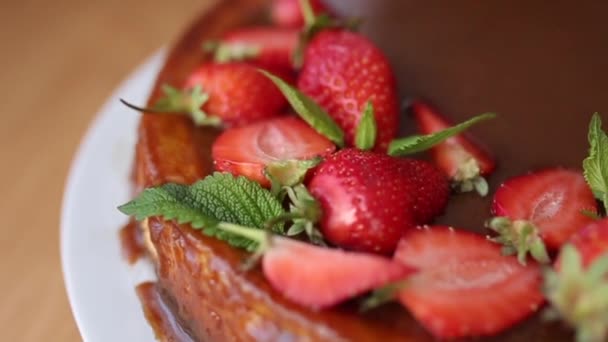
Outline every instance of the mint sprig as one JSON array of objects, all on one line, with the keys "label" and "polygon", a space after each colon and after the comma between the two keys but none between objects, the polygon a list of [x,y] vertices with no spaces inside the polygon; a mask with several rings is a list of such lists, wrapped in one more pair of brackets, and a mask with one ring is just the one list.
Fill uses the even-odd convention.
[{"label": "mint sprig", "polygon": [[472,126],[480,122],[495,118],[497,114],[493,113],[484,113],[461,123],[438,132],[426,135],[415,135],[403,138],[393,140],[390,144],[388,150],[388,154],[394,156],[401,156],[408,155],[424,151],[450,138],[463,132]]},{"label": "mint sprig", "polygon": [[[235,177],[230,174],[217,172],[191,185],[186,185],[170,183],[157,187],[146,189],[135,199],[119,207],[120,211],[139,220],[152,216],[160,216],[167,220],[175,220],[179,223],[190,223],[193,228],[202,229],[205,234],[225,241],[236,247],[243,248],[253,252],[258,246],[258,242],[232,234],[221,228],[226,223],[258,228],[265,228],[267,221],[286,213],[281,204],[268,190],[262,188],[259,184],[244,177]],[[270,227],[274,232],[283,233],[283,224],[279,222]]]},{"label": "mint sprig", "polygon": [[260,72],[267,77],[276,85],[286,98],[298,115],[316,131],[320,134],[326,137],[340,147],[344,146],[344,133],[340,127],[331,117],[327,112],[311,99],[297,89],[293,87],[280,78],[266,71],[259,69]]},{"label": "mint sprig", "polygon": [[369,150],[373,148],[375,144],[376,140],[377,132],[377,126],[375,118],[375,113],[373,105],[369,100],[365,105],[363,112],[356,130],[355,141],[355,146],[362,150]]},{"label": "mint sprig", "polygon": [[584,176],[594,195],[597,199],[603,202],[605,210],[608,211],[608,137],[602,129],[602,122],[598,113],[594,113],[589,126],[588,138],[590,146],[588,156],[583,162]]}]

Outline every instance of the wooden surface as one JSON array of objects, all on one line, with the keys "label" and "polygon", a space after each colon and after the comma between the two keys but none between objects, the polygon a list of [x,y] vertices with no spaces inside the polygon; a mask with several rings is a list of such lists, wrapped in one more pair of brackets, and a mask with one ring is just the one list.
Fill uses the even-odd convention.
[{"label": "wooden surface", "polygon": [[0,1],[0,64],[2,68],[0,87],[0,177],[1,181],[0,214],[3,221],[0,242],[0,341],[81,341],[72,317],[64,290],[59,257],[59,217],[63,188],[72,156],[86,128],[103,101],[126,75],[149,55],[176,37],[189,21],[209,4],[209,0],[164,1],[160,0],[94,1],[60,0],[54,1]]}]

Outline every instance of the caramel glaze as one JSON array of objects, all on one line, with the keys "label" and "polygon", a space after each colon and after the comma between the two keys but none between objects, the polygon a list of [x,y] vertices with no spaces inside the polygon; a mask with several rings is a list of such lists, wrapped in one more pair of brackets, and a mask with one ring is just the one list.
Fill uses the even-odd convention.
[{"label": "caramel glaze", "polygon": [[123,256],[130,264],[134,264],[139,258],[145,255],[145,248],[142,234],[138,224],[136,220],[130,220],[124,227],[120,229],[119,236],[121,244],[121,251],[123,252]]},{"label": "caramel glaze", "polygon": [[157,338],[164,342],[194,342],[191,336],[184,330],[183,325],[178,321],[178,317],[173,314],[171,306],[168,304],[166,299],[162,297],[162,292],[154,282],[146,282],[137,286],[136,291],[139,298],[142,303],[145,316],[148,321],[151,325]]},{"label": "caramel glaze", "polygon": [[[339,12],[360,15],[367,18],[362,30],[385,51],[395,67],[402,95],[426,97],[456,121],[477,113],[492,110],[502,114],[499,120],[473,129],[473,133],[493,151],[500,162],[499,170],[489,179],[492,190],[507,177],[538,167],[556,165],[579,167],[586,150],[585,131],[591,111],[608,112],[606,93],[608,48],[603,15],[608,12],[608,2],[565,3],[517,2],[445,2],[434,4],[424,1],[353,1],[332,1]],[[389,305],[366,314],[358,314],[353,303],[331,310],[315,312],[291,304],[270,288],[258,271],[242,272],[239,266],[246,254],[186,226],[151,218],[148,223],[153,244],[158,253],[158,283],[176,315],[197,341],[282,341],[303,340],[326,341],[431,341],[431,337],[399,305]],[[141,121],[136,152],[135,180],[138,189],[167,182],[191,183],[211,172],[210,146],[217,132],[204,128],[194,128],[187,118],[145,114]],[[187,73],[204,59],[196,52],[205,39],[216,37],[225,30],[250,23],[258,17],[265,0],[226,0],[198,20],[175,46],[158,78],[150,103],[157,99],[161,83],[182,84]],[[490,200],[471,195],[456,195],[441,222],[485,233],[481,225],[489,214]],[[484,339],[490,341],[571,341],[572,334],[560,324],[542,324],[537,316],[500,335]],[[413,131],[410,118],[403,121],[405,132]]]}]

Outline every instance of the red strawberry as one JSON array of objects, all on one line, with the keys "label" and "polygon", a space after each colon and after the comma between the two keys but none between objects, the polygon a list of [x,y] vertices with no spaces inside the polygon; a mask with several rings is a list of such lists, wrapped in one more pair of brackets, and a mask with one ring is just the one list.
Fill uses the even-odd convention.
[{"label": "red strawberry", "polygon": [[574,234],[569,241],[560,251],[556,265],[556,270],[548,269],[545,273],[545,288],[546,296],[551,305],[547,311],[549,317],[560,318],[571,326],[576,329],[577,339],[581,341],[605,341],[608,337],[608,304],[606,297],[608,290],[608,218],[592,222]]},{"label": "red strawberry", "polygon": [[326,155],[334,151],[335,147],[329,140],[320,135],[300,119],[293,117],[281,117],[255,123],[247,126],[226,130],[216,139],[212,147],[212,155],[217,170],[230,172],[236,175],[243,175],[268,187],[269,182],[264,175],[263,170],[269,163],[287,160],[299,159],[301,160]]},{"label": "red strawberry", "polygon": [[207,115],[219,117],[227,126],[238,126],[251,122],[279,115],[286,104],[286,100],[276,86],[254,67],[243,62],[233,62],[229,63],[212,63],[204,64],[194,71],[188,78],[184,86],[185,89],[191,89],[197,86],[201,87],[203,92],[208,95],[208,100],[203,104],[202,109]]},{"label": "red strawberry", "polygon": [[[450,138],[432,148],[432,154],[435,164],[447,174],[449,178],[460,184],[463,191],[469,191],[473,189],[475,182],[481,180],[479,177],[483,176],[487,176],[493,172],[495,168],[495,162],[488,152],[469,138],[464,133]],[[421,134],[431,134],[448,128],[453,125],[441,115],[433,108],[425,103],[417,101],[412,104],[411,108]]]},{"label": "red strawberry", "polygon": [[475,233],[439,226],[408,231],[399,244],[394,258],[405,265],[418,269],[420,271],[409,278],[399,294],[399,300],[425,328],[438,338],[451,338],[492,335],[512,326],[537,310],[544,300],[540,291],[541,277],[538,264],[523,266],[513,257],[502,256],[500,246]]},{"label": "red strawberry", "polygon": [[316,309],[331,307],[343,301],[373,289],[404,278],[412,272],[412,268],[407,267],[388,259],[370,254],[351,252],[320,247],[285,238],[275,237],[272,241],[271,247],[265,252],[262,263],[263,272],[266,278],[275,289],[290,300],[304,306]]},{"label": "red strawberry", "polygon": [[321,231],[327,240],[341,247],[355,250],[388,254],[394,250],[399,239],[405,231],[419,224],[428,222],[443,211],[449,195],[449,187],[445,176],[431,164],[417,160],[392,157],[382,154],[351,149],[344,149],[330,156],[317,168],[308,186],[310,193],[320,201],[323,211],[321,222]]},{"label": "red strawberry", "polygon": [[555,250],[562,246],[577,230],[594,220],[580,212],[586,210],[596,213],[597,209],[596,201],[581,172],[560,168],[550,168],[511,178],[504,182],[496,192],[493,200],[492,211],[494,215],[504,217],[514,221],[513,228],[517,231],[522,226],[522,222],[531,223],[548,248]]},{"label": "red strawberry", "polygon": [[[282,27],[301,28],[304,24],[304,18],[301,11],[300,0],[274,0],[272,4],[271,13],[273,22]],[[310,4],[315,14],[328,13],[328,9],[321,0],[309,0]]]},{"label": "red strawberry", "polygon": [[226,56],[221,53],[215,55],[220,59],[240,56],[252,61],[261,68],[269,70],[274,73],[281,71],[285,72],[293,70],[292,56],[298,42],[300,32],[296,29],[287,29],[271,27],[263,27],[251,27],[229,31],[221,40],[221,45],[218,49],[218,52],[225,52]]},{"label": "red strawberry", "polygon": [[582,258],[583,266],[585,267],[589,265],[594,261],[608,252],[608,219],[594,221],[585,226],[572,235],[569,241],[578,251]]},{"label": "red strawberry", "polygon": [[396,84],[392,70],[387,59],[375,45],[362,35],[344,30],[324,30],[313,37],[305,51],[304,62],[298,81],[298,88],[313,99],[325,109],[345,131],[345,139],[347,146],[353,146],[356,129],[361,117],[365,104],[370,100],[375,110],[375,117],[377,122],[378,136],[376,142],[376,150],[385,151],[389,143],[396,135],[398,124],[398,110]]}]

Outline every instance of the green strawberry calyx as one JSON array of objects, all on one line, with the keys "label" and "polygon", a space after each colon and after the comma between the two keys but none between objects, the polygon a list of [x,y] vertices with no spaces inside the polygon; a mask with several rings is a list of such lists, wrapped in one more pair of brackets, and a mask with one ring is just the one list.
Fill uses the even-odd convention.
[{"label": "green strawberry calyx", "polygon": [[483,197],[487,195],[489,190],[489,186],[485,178],[480,173],[480,169],[478,161],[472,157],[468,157],[464,162],[460,164],[452,177],[452,187],[461,192],[469,192],[475,190],[479,195]]},{"label": "green strawberry calyx", "polygon": [[538,229],[532,222],[525,220],[512,220],[506,217],[494,217],[487,222],[486,226],[500,235],[490,240],[502,244],[502,253],[505,255],[517,255],[518,260],[522,265],[526,265],[526,261],[528,254],[537,261],[542,264],[550,263],[550,260],[545,245],[539,234]]},{"label": "green strawberry calyx", "polygon": [[123,104],[134,110],[146,113],[159,114],[178,114],[190,116],[195,124],[199,126],[219,126],[222,120],[216,116],[209,115],[202,110],[202,106],[208,101],[209,95],[203,91],[201,86],[196,86],[190,89],[183,90],[167,85],[163,85],[162,90],[164,94],[153,106],[149,108],[137,106],[128,102],[123,99],[119,99]]},{"label": "green strawberry calyx", "polygon": [[362,300],[359,306],[359,311],[364,312],[374,309],[386,303],[394,301],[397,297],[400,291],[407,286],[407,280],[399,280],[401,281],[394,282],[373,290],[370,295]]},{"label": "green strawberry calyx", "polygon": [[261,45],[239,42],[206,41],[203,45],[203,49],[205,52],[212,53],[214,61],[220,63],[224,63],[234,61],[246,61],[258,57],[262,49]]},{"label": "green strawberry calyx", "polygon": [[586,341],[596,342],[605,341],[608,336],[608,253],[594,260],[588,267],[584,267],[580,253],[576,247],[568,244],[561,248],[558,270],[548,267],[544,270],[544,289],[546,297],[551,305],[544,313],[545,318],[551,320],[560,318],[576,329],[576,335],[577,341]]},{"label": "green strawberry calyx", "polygon": [[332,18],[328,13],[315,14],[309,0],[300,0],[300,5],[304,20],[304,26],[300,34],[300,38],[292,57],[293,63],[296,69],[298,69],[302,66],[303,62],[304,51],[307,45],[317,33],[325,29],[334,28],[342,28],[354,31],[360,26],[361,20],[360,18],[354,18],[342,19]]},{"label": "green strawberry calyx", "polygon": [[274,195],[282,202],[287,198],[289,202],[289,211],[267,222],[270,227],[282,222],[291,221],[292,225],[286,232],[286,236],[295,236],[304,233],[313,244],[321,245],[325,245],[322,234],[315,226],[320,220],[322,216],[322,212],[320,204],[310,193],[306,187],[302,183],[308,171],[316,166],[321,162],[321,157],[305,160],[292,160],[275,162],[266,166],[264,173],[271,183],[271,193]]}]

